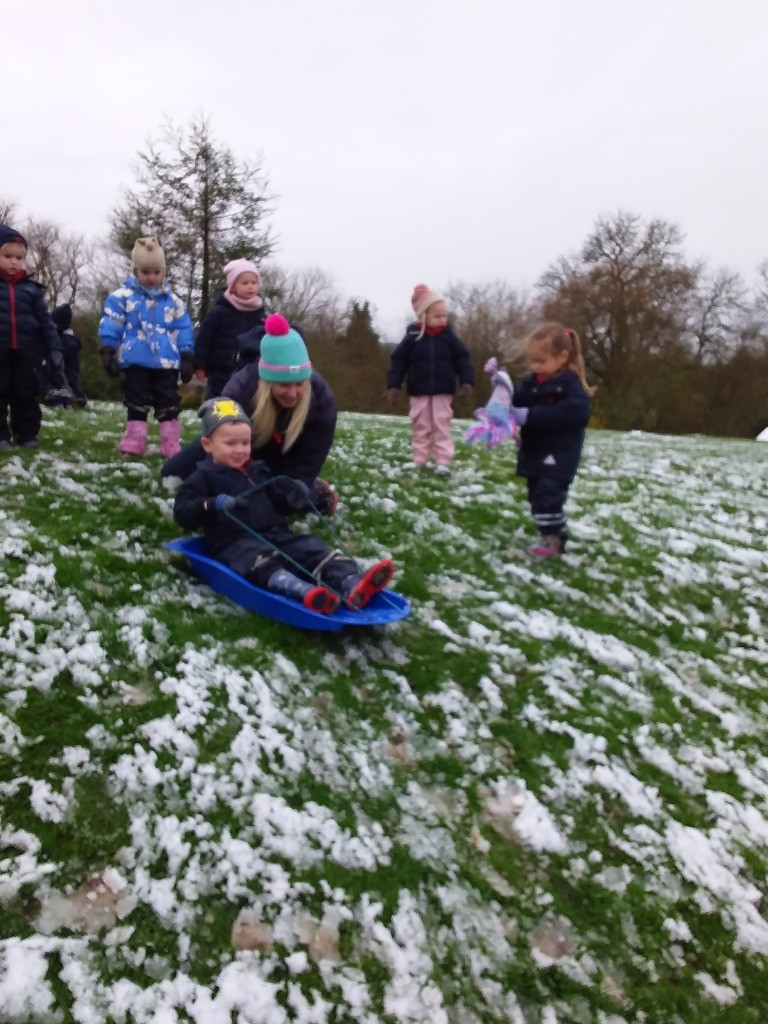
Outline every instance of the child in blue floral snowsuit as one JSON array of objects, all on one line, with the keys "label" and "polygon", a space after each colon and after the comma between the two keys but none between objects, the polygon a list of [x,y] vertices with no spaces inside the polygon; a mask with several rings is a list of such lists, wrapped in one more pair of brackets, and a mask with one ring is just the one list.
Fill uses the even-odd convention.
[{"label": "child in blue floral snowsuit", "polygon": [[113,377],[123,372],[123,397],[127,412],[126,430],[118,445],[119,452],[128,455],[144,455],[147,444],[149,410],[153,409],[160,428],[160,453],[167,458],[177,454],[180,449],[181,426],[178,417],[180,406],[178,387],[179,370],[182,382],[190,381],[193,370],[194,335],[191,320],[184,304],[174,293],[165,279],[165,259],[163,251],[155,237],[138,238],[132,252],[133,276],[107,297],[98,333],[102,344],[100,351],[106,371]]}]

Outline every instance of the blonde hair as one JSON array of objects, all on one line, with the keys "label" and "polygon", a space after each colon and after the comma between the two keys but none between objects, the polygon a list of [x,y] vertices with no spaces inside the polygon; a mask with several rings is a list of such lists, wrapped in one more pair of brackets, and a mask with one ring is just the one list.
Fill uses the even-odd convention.
[{"label": "blonde hair", "polygon": [[540,325],[531,332],[526,341],[527,346],[533,343],[546,343],[553,354],[558,355],[565,351],[568,355],[567,366],[576,374],[583,388],[589,396],[595,390],[587,384],[586,372],[581,342],[576,332],[556,322],[548,322]]},{"label": "blonde hair", "polygon": [[[251,421],[254,446],[258,448],[267,444],[272,438],[276,430],[277,422],[277,413],[272,395],[270,382],[260,379],[257,387],[255,408]],[[291,448],[303,430],[311,402],[311,386],[310,379],[302,382],[303,387],[297,404],[292,411],[289,425],[286,431],[282,451],[286,452]]]}]

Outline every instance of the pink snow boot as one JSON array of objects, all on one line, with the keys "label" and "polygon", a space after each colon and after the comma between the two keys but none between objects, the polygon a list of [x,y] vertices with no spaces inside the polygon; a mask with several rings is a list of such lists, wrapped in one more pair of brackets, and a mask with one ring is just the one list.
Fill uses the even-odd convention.
[{"label": "pink snow boot", "polygon": [[177,454],[180,450],[181,423],[176,419],[164,421],[159,423],[159,428],[161,441],[160,446],[160,454],[166,458],[169,458]]},{"label": "pink snow boot", "polygon": [[118,444],[118,450],[121,454],[141,456],[145,454],[147,444],[148,424],[146,421],[134,420],[128,420],[124,434]]}]

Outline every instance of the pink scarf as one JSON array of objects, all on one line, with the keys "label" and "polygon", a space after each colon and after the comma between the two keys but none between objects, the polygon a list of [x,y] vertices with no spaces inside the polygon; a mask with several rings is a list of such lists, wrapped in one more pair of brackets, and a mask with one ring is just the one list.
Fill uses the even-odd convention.
[{"label": "pink scarf", "polygon": [[258,295],[248,300],[244,300],[234,295],[228,288],[224,293],[225,299],[236,309],[242,312],[259,310],[263,306],[262,298]]}]

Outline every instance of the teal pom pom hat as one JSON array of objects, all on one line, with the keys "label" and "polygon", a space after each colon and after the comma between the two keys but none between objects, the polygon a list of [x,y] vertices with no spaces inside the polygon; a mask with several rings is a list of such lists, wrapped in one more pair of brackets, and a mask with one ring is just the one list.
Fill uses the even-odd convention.
[{"label": "teal pom pom hat", "polygon": [[291,328],[287,320],[281,314],[271,314],[265,321],[265,334],[261,343],[259,366],[259,379],[272,383],[291,383],[305,381],[311,377],[312,367],[306,346],[298,332]]}]

